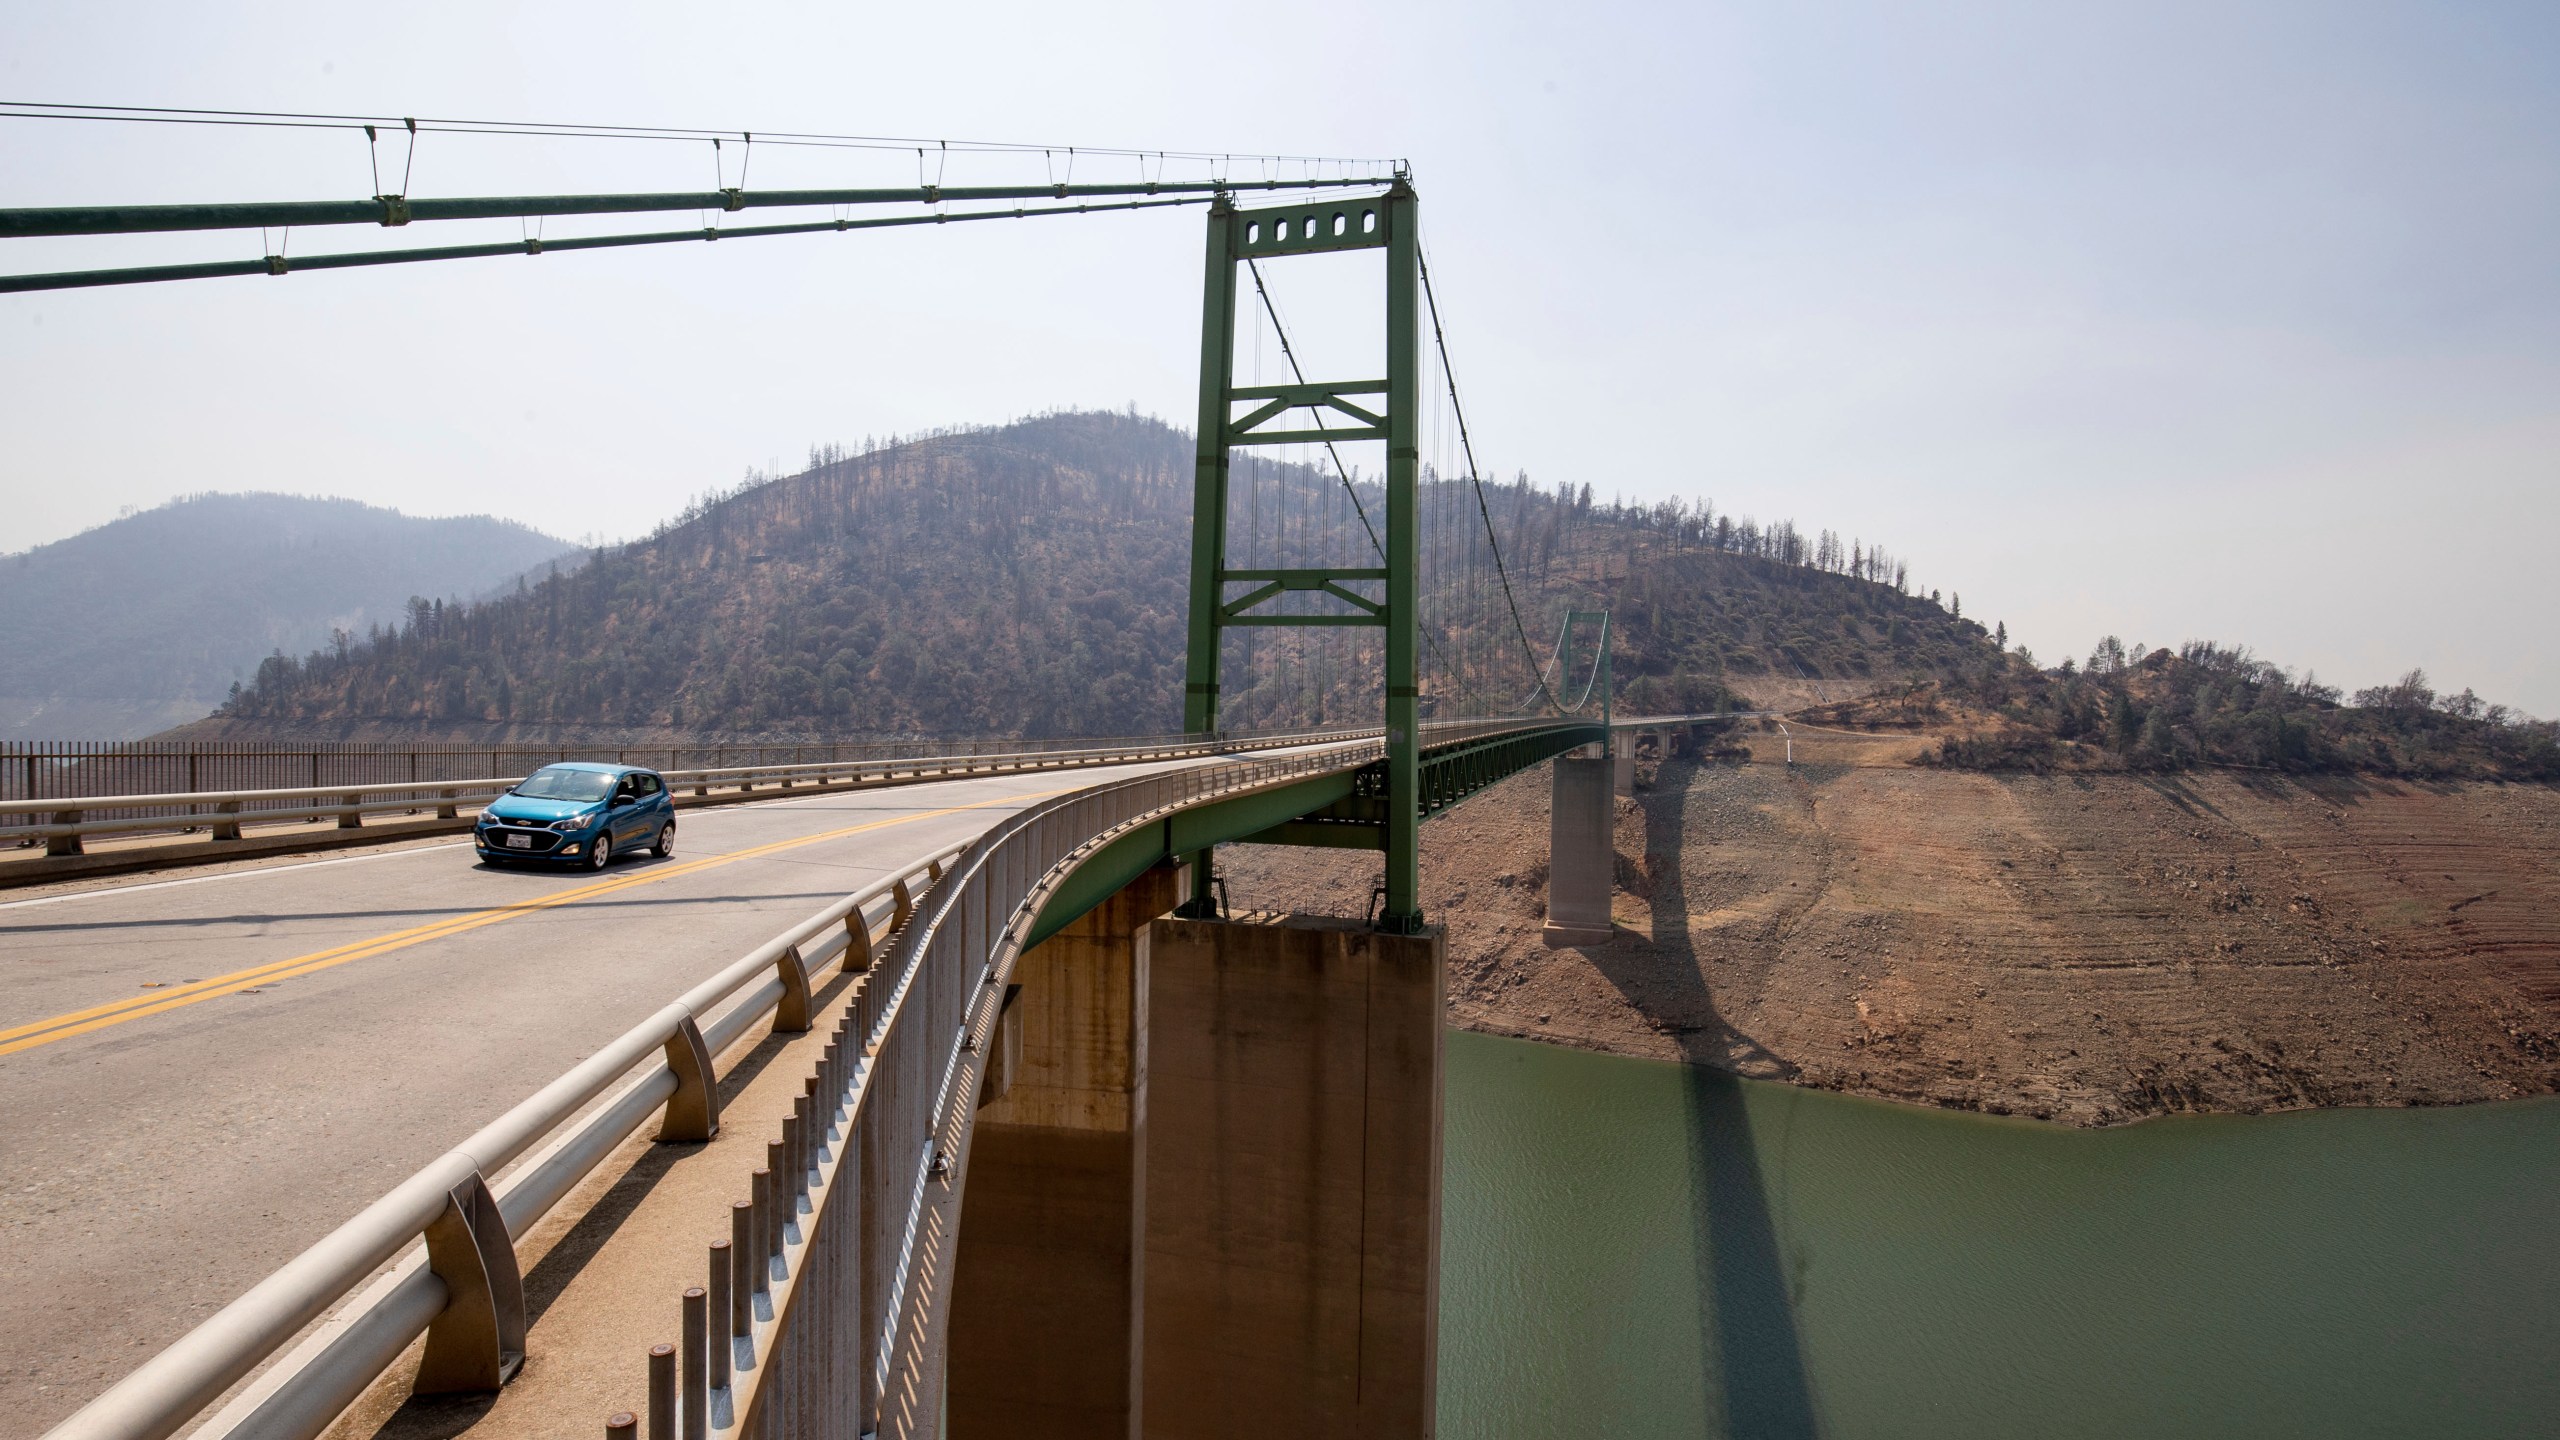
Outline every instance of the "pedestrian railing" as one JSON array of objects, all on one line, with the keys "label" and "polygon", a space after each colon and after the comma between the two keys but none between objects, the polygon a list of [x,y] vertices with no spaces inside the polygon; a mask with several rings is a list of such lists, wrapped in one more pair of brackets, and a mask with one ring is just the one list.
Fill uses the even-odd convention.
[{"label": "pedestrian railing", "polygon": [[[727,1239],[710,1246],[704,1284],[683,1293],[676,1343],[651,1349],[647,1433],[713,1440],[750,1436],[781,1440],[918,1440],[939,1433],[940,1343],[947,1316],[965,1152],[1009,977],[1043,905],[1079,865],[1121,837],[1190,807],[1366,765],[1384,753],[1375,739],[1310,752],[1149,774],[1036,804],[997,823],[959,857],[843,1014],[761,1170],[749,1176]],[[610,1419],[607,1430],[638,1434],[636,1414]]]},{"label": "pedestrian railing", "polygon": [[705,738],[652,744],[600,741],[578,745],[324,742],[0,740],[0,801],[84,796],[214,792],[458,781],[472,777],[522,774],[548,763],[582,758],[668,771],[892,760],[929,754],[955,757],[1138,746],[1167,738],[1156,735],[1043,738],[927,738],[810,742]]},{"label": "pedestrian railing", "polygon": [[[853,994],[733,1215],[730,1238],[711,1246],[706,1281],[682,1297],[682,1345],[661,1345],[649,1356],[651,1434],[793,1440],[923,1439],[939,1427],[939,1361],[971,1120],[1008,980],[1044,905],[1086,861],[1120,838],[1189,808],[1369,765],[1385,753],[1377,730],[1246,741],[1291,752],[1159,771],[1027,805],[966,846],[836,901],[715,974],[384,1196],[55,1428],[48,1440],[162,1440],[185,1428],[326,1313],[341,1308],[195,1431],[203,1439],[310,1440],[424,1334],[420,1391],[496,1390],[523,1360],[528,1339],[515,1242],[654,1114],[663,1140],[706,1140],[719,1122],[715,1058],[771,1013],[777,1034],[812,1030],[823,966],[853,976]],[[1494,720],[1427,727],[1437,745],[1542,723]],[[1166,757],[1242,748],[1206,742],[1155,748]]]},{"label": "pedestrian railing", "polygon": [[[405,783],[339,784],[232,791],[119,794],[0,801],[0,822],[15,816],[43,817],[0,829],[0,843],[45,844],[49,856],[82,855],[85,836],[201,830],[215,843],[240,840],[244,823],[313,823],[332,818],[340,830],[360,829],[366,815],[432,811],[446,822],[524,779],[518,775]],[[973,774],[1059,769],[1270,749],[1375,732],[1337,731],[1249,737],[1167,737],[1069,749],[1051,748],[992,753],[930,754],[798,764],[763,764],[662,772],[679,804],[760,790],[892,784]]]}]

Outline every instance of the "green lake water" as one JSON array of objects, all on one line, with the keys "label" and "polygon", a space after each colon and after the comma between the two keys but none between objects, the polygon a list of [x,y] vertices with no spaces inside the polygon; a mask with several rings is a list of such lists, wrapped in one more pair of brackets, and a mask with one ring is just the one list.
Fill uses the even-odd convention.
[{"label": "green lake water", "polygon": [[1447,1040],[1439,1433],[1448,1440],[1506,1437],[2560,1436],[2560,1098],[2441,1110],[2336,1111],[2269,1117],[2179,1117],[2100,1133],[1863,1100],[1668,1065],[1454,1032]]}]

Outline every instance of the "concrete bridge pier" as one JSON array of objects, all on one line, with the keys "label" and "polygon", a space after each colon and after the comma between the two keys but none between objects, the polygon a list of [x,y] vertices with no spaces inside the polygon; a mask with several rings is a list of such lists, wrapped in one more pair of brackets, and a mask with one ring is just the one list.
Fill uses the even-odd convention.
[{"label": "concrete bridge pier", "polygon": [[1436,1392],[1443,937],[1380,935],[1352,922],[1315,919],[1212,921],[1165,917],[1182,893],[1170,868],[1151,872],[1021,962],[1022,1063],[1006,1095],[981,1112],[967,1176],[949,1343],[947,1431],[956,1440],[1011,1435],[1144,1437],[1431,1436]]},{"label": "concrete bridge pier", "polygon": [[1131,1437],[1140,1409],[1148,1049],[1146,956],[1138,942],[1150,920],[1180,903],[1179,870],[1159,865],[1016,962],[1021,1056],[1002,1097],[980,1110],[971,1144],[948,1344],[947,1427],[950,1436]]},{"label": "concrete bridge pier", "polygon": [[1616,757],[1563,756],[1553,762],[1548,913],[1542,936],[1551,948],[1607,943],[1614,935],[1610,904],[1614,874],[1614,774],[1620,762]]}]

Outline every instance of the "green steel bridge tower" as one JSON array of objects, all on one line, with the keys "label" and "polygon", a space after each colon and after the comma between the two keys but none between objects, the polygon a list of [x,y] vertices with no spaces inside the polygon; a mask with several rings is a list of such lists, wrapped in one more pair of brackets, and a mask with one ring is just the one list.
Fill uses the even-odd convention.
[{"label": "green steel bridge tower", "polygon": [[[1417,531],[1419,344],[1416,197],[1408,176],[1399,175],[1383,197],[1316,197],[1290,205],[1246,210],[1220,195],[1208,213],[1184,715],[1187,732],[1217,730],[1222,631],[1248,626],[1372,626],[1385,628],[1384,902],[1379,927],[1398,934],[1419,931],[1420,742],[1417,719]],[[1236,446],[1383,440],[1387,451],[1382,565],[1294,568],[1230,568],[1227,527],[1231,451]],[[1260,259],[1363,249],[1385,250],[1386,357],[1383,377],[1239,387],[1234,378],[1238,267]],[[1187,913],[1214,913],[1208,853],[1195,854]],[[1336,606],[1322,613],[1276,613],[1260,607],[1297,591],[1322,594]],[[1355,582],[1385,583],[1382,601],[1353,587]],[[1288,417],[1311,411],[1313,429]],[[1328,410],[1350,424],[1326,425]]]}]

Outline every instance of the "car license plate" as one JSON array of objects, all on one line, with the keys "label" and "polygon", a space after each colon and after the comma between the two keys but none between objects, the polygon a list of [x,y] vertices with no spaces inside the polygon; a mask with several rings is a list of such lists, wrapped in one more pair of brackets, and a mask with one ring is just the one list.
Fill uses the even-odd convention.
[{"label": "car license plate", "polygon": [[524,849],[531,849],[532,836],[511,834],[503,837],[505,846],[509,848]]}]

